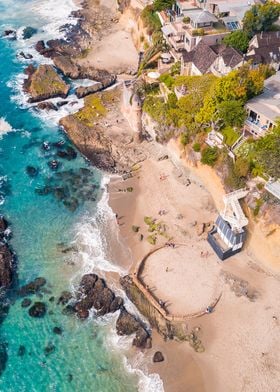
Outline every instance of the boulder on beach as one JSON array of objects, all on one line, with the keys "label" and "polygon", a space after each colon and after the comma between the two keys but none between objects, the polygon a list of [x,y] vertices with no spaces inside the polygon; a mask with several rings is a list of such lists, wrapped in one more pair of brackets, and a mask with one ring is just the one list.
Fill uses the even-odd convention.
[{"label": "boulder on beach", "polygon": [[130,335],[135,333],[135,337],[133,340],[133,345],[140,348],[151,348],[151,339],[150,335],[146,330],[141,321],[140,321],[134,316],[127,312],[127,310],[123,308],[117,320],[116,327],[118,335]]},{"label": "boulder on beach", "polygon": [[41,318],[45,316],[47,309],[47,307],[45,303],[41,302],[35,302],[31,307],[28,312],[31,317],[37,318]]},{"label": "boulder on beach", "polygon": [[29,102],[37,102],[48,99],[58,97],[66,98],[68,94],[70,88],[56,72],[54,68],[50,65],[40,65],[37,69],[29,67],[24,71],[28,76],[24,83],[24,89],[30,96]]}]

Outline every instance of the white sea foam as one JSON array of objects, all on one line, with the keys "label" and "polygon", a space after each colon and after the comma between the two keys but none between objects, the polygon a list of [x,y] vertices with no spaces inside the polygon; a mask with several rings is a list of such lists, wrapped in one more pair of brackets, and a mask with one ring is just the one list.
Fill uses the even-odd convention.
[{"label": "white sea foam", "polygon": [[110,323],[110,327],[107,335],[106,342],[107,346],[110,347],[118,352],[121,352],[124,366],[128,372],[137,376],[138,378],[138,392],[164,392],[163,383],[159,375],[155,373],[149,374],[148,369],[148,364],[152,359],[139,350],[135,355],[135,353],[127,355],[131,349],[132,341],[135,336],[120,336],[116,333],[116,329],[115,325],[119,314],[118,312],[111,316]]},{"label": "white sea foam", "polygon": [[7,122],[5,118],[0,118],[0,138],[4,137],[2,136],[13,130],[11,125]]},{"label": "white sea foam", "polygon": [[65,24],[70,24],[75,25],[78,21],[74,18],[70,17],[71,12],[75,10],[79,9],[72,0],[36,0],[31,9],[33,12],[37,14],[42,18],[49,21],[43,28],[43,31],[48,34],[49,39],[52,38],[63,38],[64,34],[60,28]]}]

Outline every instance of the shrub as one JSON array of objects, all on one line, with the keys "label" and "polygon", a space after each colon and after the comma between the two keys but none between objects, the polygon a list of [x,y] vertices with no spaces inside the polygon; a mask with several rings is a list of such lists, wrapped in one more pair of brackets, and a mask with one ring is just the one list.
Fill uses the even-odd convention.
[{"label": "shrub", "polygon": [[183,23],[187,23],[186,24],[190,22],[190,18],[188,17],[184,17],[183,19]]},{"label": "shrub", "polygon": [[180,136],[180,143],[184,146],[186,146],[189,142],[189,135],[186,133],[182,133]]},{"label": "shrub", "polygon": [[193,150],[196,152],[200,152],[201,148],[201,147],[200,143],[197,142],[193,144]]},{"label": "shrub", "polygon": [[217,147],[211,148],[212,147],[207,147],[202,151],[201,162],[204,164],[206,164],[213,167],[218,158],[218,149]]},{"label": "shrub", "polygon": [[205,32],[203,28],[197,28],[199,29],[195,29],[192,31],[192,35],[195,36],[202,36],[206,33]]},{"label": "shrub", "polygon": [[136,233],[139,232],[140,227],[135,225],[132,226],[132,231]]}]

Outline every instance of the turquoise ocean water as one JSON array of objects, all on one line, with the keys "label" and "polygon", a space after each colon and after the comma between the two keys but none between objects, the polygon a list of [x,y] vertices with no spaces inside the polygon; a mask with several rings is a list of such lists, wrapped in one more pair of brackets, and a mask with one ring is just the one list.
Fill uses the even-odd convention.
[{"label": "turquoise ocean water", "polygon": [[[71,0],[0,0],[0,30],[11,27],[17,29],[19,37],[17,41],[0,40],[0,210],[10,222],[13,234],[12,245],[18,257],[18,284],[22,285],[39,276],[47,279],[47,291],[41,299],[29,297],[33,300],[41,300],[47,304],[48,312],[43,319],[30,318],[28,310],[21,307],[21,299],[16,299],[11,305],[8,314],[0,327],[0,342],[6,345],[8,358],[5,369],[0,378],[0,391],[10,392],[77,391],[109,392],[145,390],[154,391],[159,390],[153,382],[126,367],[123,354],[113,342],[113,319],[79,321],[74,316],[62,315],[60,306],[48,300],[53,296],[57,299],[61,291],[72,289],[84,270],[91,271],[93,265],[114,270],[114,266],[105,258],[102,248],[102,230],[106,205],[103,188],[104,179],[99,171],[94,168],[80,155],[73,161],[60,160],[61,165],[55,173],[47,164],[55,155],[58,149],[50,144],[62,141],[70,145],[63,132],[57,125],[58,118],[69,111],[77,109],[81,103],[66,106],[53,116],[36,112],[26,104],[26,99],[20,92],[20,84],[23,78],[22,72],[28,61],[20,60],[16,55],[22,50],[34,54],[34,63],[46,61],[34,53],[31,45],[40,38],[52,38],[57,36],[59,26],[65,22],[73,6]],[[79,205],[73,213],[65,206],[58,195],[39,195],[37,190],[46,185],[65,189],[70,201]],[[23,26],[32,26],[38,28],[38,33],[28,41],[21,40],[20,35]],[[32,178],[26,172],[27,165],[38,169],[38,175]],[[56,326],[63,329],[62,335],[55,335],[52,330]],[[46,151],[42,149],[42,142],[48,142],[51,148]],[[20,346],[24,346],[25,354],[21,356],[17,353]],[[46,354],[45,347],[54,347],[52,353]],[[66,253],[61,250],[71,247]]]}]

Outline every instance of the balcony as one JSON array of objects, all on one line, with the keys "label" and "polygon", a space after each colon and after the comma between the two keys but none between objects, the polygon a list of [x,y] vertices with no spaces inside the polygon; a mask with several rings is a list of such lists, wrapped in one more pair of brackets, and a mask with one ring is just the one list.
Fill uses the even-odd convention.
[{"label": "balcony", "polygon": [[261,123],[247,119],[245,122],[245,129],[252,134],[257,137],[263,136],[266,132],[268,128],[267,129],[267,125],[262,125]]}]

